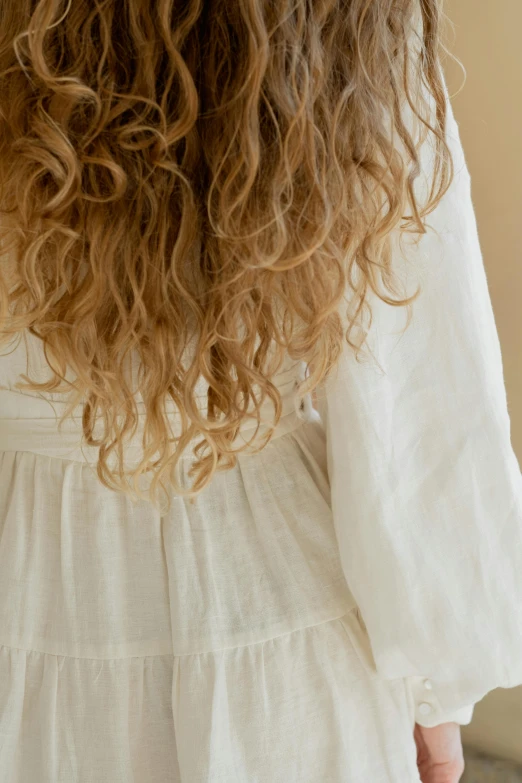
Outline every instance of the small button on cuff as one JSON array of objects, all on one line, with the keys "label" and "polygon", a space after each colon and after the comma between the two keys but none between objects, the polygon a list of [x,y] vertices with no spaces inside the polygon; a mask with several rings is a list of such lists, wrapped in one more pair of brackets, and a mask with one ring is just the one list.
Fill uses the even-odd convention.
[{"label": "small button on cuff", "polygon": [[433,709],[431,705],[425,702],[424,702],[419,705],[418,710],[421,715],[427,715],[431,713]]},{"label": "small button on cuff", "polygon": [[424,682],[424,687],[429,690],[432,690],[433,686],[431,680],[427,679],[425,679]]}]

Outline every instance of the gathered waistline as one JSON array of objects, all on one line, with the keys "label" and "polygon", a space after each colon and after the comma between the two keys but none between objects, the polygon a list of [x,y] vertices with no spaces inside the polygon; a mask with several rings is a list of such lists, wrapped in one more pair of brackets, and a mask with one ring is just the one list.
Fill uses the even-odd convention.
[{"label": "gathered waistline", "polygon": [[[0,389],[0,452],[13,451],[26,451],[67,460],[97,464],[99,448],[84,443],[81,415],[71,413],[58,428],[60,415],[66,411],[66,402],[26,395],[14,390]],[[298,408],[293,391],[282,396],[282,412],[278,424],[273,428],[273,405],[264,403],[261,407],[261,421],[257,432],[253,438],[258,423],[256,419],[245,419],[241,424],[238,434],[233,442],[233,447],[247,446],[240,454],[247,454],[262,443],[272,428],[272,440],[297,429],[305,422],[317,420],[318,415],[311,403],[310,394],[304,397],[302,409]],[[143,450],[142,442],[144,415],[139,411],[136,432],[124,442],[125,458],[138,463]],[[180,421],[179,412],[168,411],[169,421]],[[189,444],[181,459],[192,459],[193,455]],[[195,437],[194,444],[200,439]],[[252,443],[247,445],[252,437]]]}]

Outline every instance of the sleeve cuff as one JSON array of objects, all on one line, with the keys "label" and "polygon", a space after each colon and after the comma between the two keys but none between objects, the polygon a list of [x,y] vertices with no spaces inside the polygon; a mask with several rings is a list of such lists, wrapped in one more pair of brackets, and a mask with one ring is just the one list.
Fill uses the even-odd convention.
[{"label": "sleeve cuff", "polygon": [[446,710],[442,708],[437,698],[435,688],[430,679],[421,677],[407,677],[407,681],[413,706],[415,722],[421,726],[429,728],[448,722],[455,722],[461,725],[468,725],[472,719],[475,705],[471,704],[454,710]]}]

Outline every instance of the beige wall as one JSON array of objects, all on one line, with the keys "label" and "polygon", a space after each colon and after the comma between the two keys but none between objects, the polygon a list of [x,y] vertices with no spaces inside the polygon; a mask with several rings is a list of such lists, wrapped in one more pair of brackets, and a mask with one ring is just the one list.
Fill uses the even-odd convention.
[{"label": "beige wall", "polygon": [[[501,343],[512,428],[513,445],[522,466],[522,131],[522,48],[520,41],[522,26],[522,0],[446,0],[446,12],[453,24],[453,29],[448,28],[447,46],[462,62],[467,72],[466,84],[457,96],[464,77],[461,69],[449,60],[445,63],[447,81],[472,180],[472,191],[486,270]],[[462,730],[463,739],[483,749],[522,761],[522,687],[510,691],[498,690],[490,694],[477,706],[472,724]]]}]

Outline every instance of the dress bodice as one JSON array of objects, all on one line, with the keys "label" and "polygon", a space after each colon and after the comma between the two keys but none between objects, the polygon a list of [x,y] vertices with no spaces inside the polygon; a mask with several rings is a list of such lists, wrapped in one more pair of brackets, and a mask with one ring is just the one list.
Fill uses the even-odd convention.
[{"label": "dress bodice", "polygon": [[[42,392],[21,390],[17,386],[23,373],[38,383],[52,379],[52,372],[46,359],[40,339],[26,331],[0,350],[0,447],[4,450],[27,450],[96,464],[98,456],[98,448],[82,444],[82,404],[78,405],[59,429],[58,420],[65,411],[70,401],[68,392]],[[273,379],[282,396],[282,414],[272,437],[276,437],[300,425],[303,421],[317,419],[317,414],[312,405],[309,393],[302,401],[295,393],[297,385],[304,377],[305,367],[303,362],[293,360],[287,355],[280,369]],[[136,432],[126,442],[127,453],[131,460],[139,455],[145,410],[145,404],[139,392],[136,392],[136,402],[140,419]],[[173,400],[166,400],[165,409],[175,433],[181,418]],[[195,388],[199,407],[205,412],[207,397],[208,385],[202,377]],[[238,438],[249,441],[257,424],[256,418],[244,419]],[[263,421],[268,427],[273,421],[273,404],[268,398],[261,407]],[[266,432],[264,424],[259,430],[259,438]],[[67,380],[74,380],[69,370],[65,375]],[[133,374],[137,367],[136,363],[133,367]]]}]

